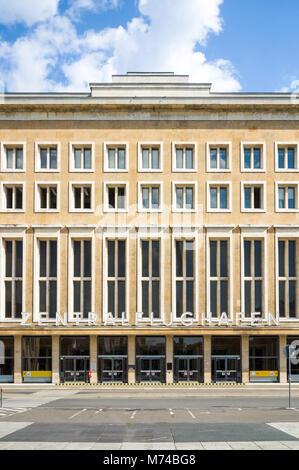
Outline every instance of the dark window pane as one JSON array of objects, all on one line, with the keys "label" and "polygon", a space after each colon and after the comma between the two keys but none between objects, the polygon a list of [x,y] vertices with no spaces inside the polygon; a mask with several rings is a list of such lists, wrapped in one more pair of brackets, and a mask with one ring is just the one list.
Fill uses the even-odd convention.
[{"label": "dark window pane", "polygon": [[21,187],[16,187],[16,209],[22,209],[23,205],[23,191]]},{"label": "dark window pane", "polygon": [[279,281],[279,314],[281,317],[285,317],[285,281]]},{"label": "dark window pane", "polygon": [[227,209],[228,206],[227,201],[227,188],[221,187],[220,190],[220,208],[223,209]]},{"label": "dark window pane", "polygon": [[254,187],[254,207],[255,209],[260,208],[261,208],[261,188]]},{"label": "dark window pane", "polygon": [[91,149],[86,149],[88,148],[84,149],[84,169],[91,169]]},{"label": "dark window pane", "polygon": [[81,242],[79,241],[74,241],[74,277],[80,277],[81,275]]},{"label": "dark window pane", "polygon": [[22,277],[23,269],[23,242],[21,241],[17,241],[15,242],[16,252],[16,257],[15,262],[16,260],[15,273],[16,277]]},{"label": "dark window pane", "polygon": [[186,311],[189,312],[194,313],[194,282],[192,281],[187,281],[186,284]]},{"label": "dark window pane", "polygon": [[23,149],[16,149],[16,169],[23,169]]},{"label": "dark window pane", "polygon": [[284,168],[284,149],[279,149],[278,152],[278,163],[279,168]]},{"label": "dark window pane", "polygon": [[56,281],[50,281],[49,283],[50,293],[50,297],[49,302],[50,300],[49,310],[49,314],[51,318],[55,318],[57,310],[57,285]]},{"label": "dark window pane", "polygon": [[149,292],[149,285],[148,281],[143,281],[142,284],[142,311],[145,317],[146,315],[146,318],[149,314],[148,302]]},{"label": "dark window pane", "polygon": [[246,169],[250,169],[251,167],[251,150],[249,149],[245,149],[244,152],[244,166]]},{"label": "dark window pane", "polygon": [[118,241],[118,277],[125,277],[126,256],[126,251],[125,242],[124,240],[120,240],[122,241]]},{"label": "dark window pane", "polygon": [[283,241],[279,241],[278,245],[279,253],[279,276],[285,276],[285,242]]},{"label": "dark window pane", "polygon": [[113,241],[108,241],[108,277],[114,277],[115,275],[115,242]]},{"label": "dark window pane", "polygon": [[257,149],[254,149],[254,168],[256,169],[260,169],[261,167],[261,150],[259,148],[255,148]]},{"label": "dark window pane", "polygon": [[113,149],[109,149],[108,152],[108,166],[110,169],[114,169],[115,167],[115,150]]},{"label": "dark window pane", "polygon": [[176,284],[176,316],[179,317],[182,315],[183,307],[183,282],[179,281],[177,281]]},{"label": "dark window pane", "polygon": [[255,281],[255,312],[262,312],[262,281]]},{"label": "dark window pane", "polygon": [[160,316],[160,285],[159,281],[153,281],[152,284],[152,309],[154,317],[155,318],[159,318]]},{"label": "dark window pane", "polygon": [[227,167],[227,149],[225,148],[220,148],[220,169],[226,169]]},{"label": "dark window pane", "polygon": [[74,294],[73,292],[74,297],[73,302],[74,300],[74,312],[81,312],[81,302],[80,285],[81,283],[77,281],[74,281],[73,286]]},{"label": "dark window pane", "polygon": [[159,150],[157,149],[152,149],[152,169],[159,169]]},{"label": "dark window pane", "polygon": [[123,187],[118,187],[117,207],[119,209],[124,209],[125,207],[125,188]]},{"label": "dark window pane", "polygon": [[22,281],[16,281],[15,284],[15,314],[16,318],[21,318],[22,310]]},{"label": "dark window pane", "polygon": [[50,277],[56,277],[57,275],[57,242],[55,241],[50,241]]},{"label": "dark window pane", "polygon": [[181,241],[176,241],[176,276],[178,277],[182,277],[183,275],[182,267],[183,265],[182,252],[183,254],[183,242]]},{"label": "dark window pane", "polygon": [[39,284],[39,311],[42,312],[46,312],[47,310],[47,285],[46,281],[40,281]]},{"label": "dark window pane", "polygon": [[40,167],[43,168],[47,168],[47,149],[41,149],[40,154]]},{"label": "dark window pane", "polygon": [[109,208],[113,209],[117,208],[115,206],[115,188],[108,188],[108,200]]},{"label": "dark window pane", "polygon": [[121,318],[123,312],[124,314],[126,310],[125,305],[126,296],[125,293],[125,281],[118,281],[118,318]]},{"label": "dark window pane", "polygon": [[79,187],[75,187],[74,190],[74,195],[75,209],[81,209],[81,188]]},{"label": "dark window pane", "polygon": [[220,304],[221,309],[221,313],[226,312],[224,313],[228,313],[228,282],[226,281],[221,281],[220,283],[221,297],[220,301],[221,305]]},{"label": "dark window pane", "polygon": [[40,241],[40,277],[46,277],[47,273],[47,266],[46,262],[47,256],[46,258],[47,252],[47,242],[45,241]]},{"label": "dark window pane", "polygon": [[250,317],[252,312],[251,311],[251,281],[245,281],[245,315],[246,317]]},{"label": "dark window pane", "polygon": [[293,169],[295,167],[294,150],[295,149],[289,148],[288,149],[288,167],[289,169]]},{"label": "dark window pane", "polygon": [[189,277],[193,277],[194,273],[194,245],[193,241],[186,241],[186,276]]},{"label": "dark window pane", "polygon": [[246,277],[250,277],[251,275],[251,241],[245,241],[244,244],[244,274]]},{"label": "dark window pane", "polygon": [[145,169],[149,169],[149,149],[142,149],[142,168]]},{"label": "dark window pane", "polygon": [[228,276],[227,263],[227,241],[220,241],[220,276],[222,277],[226,277]]},{"label": "dark window pane", "polygon": [[186,149],[186,169],[192,169],[194,168],[193,157],[193,149]]},{"label": "dark window pane", "polygon": [[7,241],[5,245],[6,249],[6,268],[5,273],[6,277],[11,277],[12,275],[12,243],[11,241]]},{"label": "dark window pane", "polygon": [[113,281],[108,281],[108,312],[112,314],[114,317],[115,313],[115,282]]},{"label": "dark window pane", "polygon": [[84,318],[87,318],[89,313],[91,312],[91,282],[89,281],[84,281],[83,286],[83,303],[84,301],[83,312]]},{"label": "dark window pane", "polygon": [[57,149],[55,148],[50,148],[50,169],[57,169]]},{"label": "dark window pane", "polygon": [[12,283],[6,281],[5,284],[5,317],[7,318],[11,318],[12,316]]},{"label": "dark window pane", "polygon": [[296,281],[289,281],[289,315],[291,318],[295,318],[296,316]]},{"label": "dark window pane", "polygon": [[251,207],[251,188],[246,188],[244,189],[245,203],[245,208],[246,208],[250,209]]},{"label": "dark window pane", "polygon": [[13,188],[6,188],[6,208],[8,209],[12,209],[13,207]]},{"label": "dark window pane", "polygon": [[84,277],[91,277],[91,241],[84,241]]},{"label": "dark window pane", "polygon": [[55,187],[51,187],[49,188],[50,194],[50,208],[52,209],[56,209],[57,207],[57,189]]},{"label": "dark window pane", "polygon": [[210,152],[210,168],[212,169],[216,169],[217,167],[217,149],[212,149],[211,147]]},{"label": "dark window pane", "polygon": [[296,275],[296,242],[294,241],[289,241],[289,276],[291,277],[295,277]]},{"label": "dark window pane", "polygon": [[210,284],[210,312],[212,315],[212,317],[217,317],[217,282],[215,281],[211,281]]},{"label": "dark window pane", "polygon": [[262,275],[262,264],[261,241],[254,241],[254,254],[255,272],[255,277],[261,277]]},{"label": "dark window pane", "polygon": [[217,275],[217,242],[215,241],[210,241],[210,276],[212,277],[216,277]]},{"label": "dark window pane", "polygon": [[142,276],[145,277],[149,276],[149,242],[147,241],[142,241]]},{"label": "dark window pane", "polygon": [[40,188],[40,201],[41,209],[46,209],[47,207],[47,188]]},{"label": "dark window pane", "polygon": [[178,169],[182,169],[183,167],[183,150],[181,149],[177,149],[176,152],[176,168]]},{"label": "dark window pane", "polygon": [[123,149],[118,149],[118,168],[121,169],[125,169],[125,150]]},{"label": "dark window pane", "polygon": [[152,241],[152,276],[155,277],[159,277],[160,275],[160,245],[159,241]]}]

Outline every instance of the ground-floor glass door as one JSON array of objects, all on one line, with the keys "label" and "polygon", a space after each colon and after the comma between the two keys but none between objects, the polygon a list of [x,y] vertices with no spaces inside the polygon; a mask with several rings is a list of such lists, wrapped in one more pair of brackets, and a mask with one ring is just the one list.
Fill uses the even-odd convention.
[{"label": "ground-floor glass door", "polygon": [[190,357],[182,356],[174,356],[174,382],[202,382],[202,356],[197,357],[195,356]]},{"label": "ground-floor glass door", "polygon": [[239,382],[241,377],[240,362],[240,356],[212,356],[212,382]]},{"label": "ground-floor glass door", "polygon": [[127,357],[116,356],[114,357],[107,357],[103,356],[99,358],[99,381],[102,382],[123,382],[123,383],[127,382]]},{"label": "ground-floor glass door", "polygon": [[136,370],[136,378],[137,382],[165,382],[165,357],[157,356],[140,356],[136,358],[137,367]]},{"label": "ground-floor glass door", "polygon": [[68,357],[61,357],[60,364],[60,370],[61,382],[80,382],[87,383],[89,379],[88,380],[89,370],[89,357],[79,356],[74,357],[73,355]]}]

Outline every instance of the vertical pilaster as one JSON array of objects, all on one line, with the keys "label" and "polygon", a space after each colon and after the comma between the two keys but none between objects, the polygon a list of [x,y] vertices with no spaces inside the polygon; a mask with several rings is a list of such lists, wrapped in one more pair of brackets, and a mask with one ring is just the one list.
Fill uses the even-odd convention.
[{"label": "vertical pilaster", "polygon": [[[173,337],[171,336],[166,336],[166,383],[173,383]],[[171,362],[172,366],[171,370],[167,370],[167,364]]]},{"label": "vertical pilaster", "polygon": [[60,383],[60,372],[59,374],[60,368],[60,350],[59,346],[60,342],[60,337],[58,336],[52,336],[52,383],[57,384],[55,383]]},{"label": "vertical pilaster", "polygon": [[23,383],[22,382],[22,337],[20,336],[15,336],[14,339],[14,383],[19,384]]},{"label": "vertical pilaster", "polygon": [[249,335],[245,335],[241,337],[241,342],[242,354],[241,358],[242,370],[242,382],[246,382],[245,383],[249,382]]},{"label": "vertical pilaster", "polygon": [[210,383],[211,381],[211,337],[209,334],[208,336],[204,336],[204,382],[206,383]]},{"label": "vertical pilaster", "polygon": [[279,338],[279,366],[280,370],[279,375],[280,379],[280,383],[286,383],[287,381],[287,359],[283,351],[283,350],[287,344],[287,336],[285,335],[280,335]]},{"label": "vertical pilaster", "polygon": [[136,368],[135,351],[135,336],[129,334],[128,339],[128,383],[135,383],[136,379],[136,372],[135,368],[130,368],[130,366],[135,366]]},{"label": "vertical pilaster", "polygon": [[95,335],[91,335],[90,338],[90,366],[91,374],[90,383],[94,384],[98,382],[98,375],[97,371],[98,367],[97,368],[98,363],[97,356],[98,355],[97,350],[97,336]]}]

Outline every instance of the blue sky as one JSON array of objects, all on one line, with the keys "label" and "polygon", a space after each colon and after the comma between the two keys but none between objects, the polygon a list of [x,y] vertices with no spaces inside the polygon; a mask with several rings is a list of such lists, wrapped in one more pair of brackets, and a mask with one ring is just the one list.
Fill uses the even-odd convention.
[{"label": "blue sky", "polygon": [[293,82],[299,78],[298,47],[299,31],[298,26],[299,4],[296,0],[203,0],[10,0],[0,0],[0,88],[9,91],[88,91],[88,82],[109,81],[113,73],[124,73],[128,71],[171,71],[189,74],[192,81],[212,82],[214,91],[291,91]]}]

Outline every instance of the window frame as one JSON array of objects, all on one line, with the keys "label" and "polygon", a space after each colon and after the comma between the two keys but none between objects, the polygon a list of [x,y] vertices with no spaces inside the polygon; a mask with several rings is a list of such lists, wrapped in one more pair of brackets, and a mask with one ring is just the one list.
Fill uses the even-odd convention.
[{"label": "window frame", "polygon": [[[35,167],[34,171],[37,173],[58,173],[60,172],[61,150],[61,146],[60,142],[52,142],[46,141],[48,142],[38,141],[40,142],[35,142]],[[46,148],[48,152],[49,151],[51,147],[56,147],[57,151],[57,167],[56,169],[46,168],[41,168],[40,161],[41,153],[41,149]]]},{"label": "window frame", "polygon": [[[34,212],[39,213],[59,213],[60,211],[60,182],[56,181],[36,181],[35,184],[35,195],[34,208]],[[56,199],[57,197],[57,205],[56,209],[48,209],[50,208],[42,209],[40,206],[40,187],[53,187],[51,186],[56,186],[57,192]]]},{"label": "window frame", "polygon": [[[185,212],[189,213],[193,213],[197,211],[197,181],[173,181],[172,184],[172,212],[175,213],[181,213]],[[186,198],[186,188],[192,186],[193,188],[193,198],[194,208],[190,209],[184,208],[186,207],[181,208],[177,208],[176,205],[176,188],[179,187],[183,187],[184,189],[184,202]]]},{"label": "window frame", "polygon": [[[232,182],[230,181],[208,181],[206,184],[206,191],[207,205],[206,212],[209,213],[224,213],[222,212],[228,213],[232,212]],[[222,187],[227,187],[227,208],[223,209],[219,207],[220,208],[211,208],[211,200],[210,191],[211,187],[213,187],[216,186],[217,188],[217,201],[220,201],[220,190],[218,190]]]},{"label": "window frame", "polygon": [[[114,142],[104,142],[103,145],[103,172],[106,173],[127,173],[129,170],[129,143],[127,142],[121,142],[118,141]],[[119,148],[124,148],[125,152],[125,168],[123,169],[113,168],[109,168],[108,163],[108,153],[110,148],[115,148],[116,150]]]},{"label": "window frame", "polygon": [[[241,212],[244,213],[248,212],[253,213],[263,213],[267,212],[266,201],[266,197],[267,183],[264,181],[243,181],[245,180],[241,181]],[[249,186],[253,188],[258,186],[262,188],[261,203],[262,201],[262,208],[245,208],[245,186]]]},{"label": "window frame", "polygon": [[[136,170],[140,173],[159,173],[163,172],[163,142],[145,142],[141,141],[143,142],[138,142],[137,153],[138,151],[138,170]],[[147,169],[142,167],[142,152],[143,148],[149,148],[150,152],[154,149],[159,148],[159,162],[160,164],[158,169],[154,169],[150,168]]]},{"label": "window frame", "polygon": [[[298,182],[290,181],[275,181],[275,212],[280,213],[286,212],[288,213],[295,212],[299,212],[299,184]],[[281,187],[287,188],[290,187],[294,187],[295,189],[295,208],[279,208],[279,188]]]},{"label": "window frame", "polygon": [[[10,141],[2,141],[1,144],[1,172],[10,173],[22,173],[26,172],[26,142],[24,141],[20,142],[14,141],[8,142]],[[6,148],[11,148],[9,147],[17,148],[22,147],[23,151],[23,168],[21,169],[12,168],[12,169],[7,168],[6,163]]]},{"label": "window frame", "polygon": [[[232,142],[230,141],[225,141],[223,142],[219,141],[215,142],[210,141],[206,142],[206,172],[211,173],[227,173],[232,171]],[[227,161],[228,167],[224,169],[221,169],[218,164],[217,168],[211,168],[210,161],[210,150],[214,147],[218,148],[217,149],[217,162],[219,162],[219,152],[220,148],[226,148],[227,150]]]},{"label": "window frame", "polygon": [[[117,181],[105,181],[107,182],[103,182],[103,212],[108,213],[128,213],[129,211],[129,183],[125,182]],[[125,207],[122,209],[117,209],[109,208],[108,188],[110,187],[125,187]]]},{"label": "window frame", "polygon": [[[285,142],[277,141],[274,143],[275,163],[275,172],[284,173],[294,173],[299,172],[299,142]],[[289,147],[294,147],[295,149],[295,165],[294,169],[284,168],[279,168],[279,148],[281,148],[282,147],[286,148]]]},{"label": "window frame", "polygon": [[[1,207],[0,212],[9,213],[24,213],[26,210],[26,185],[24,181],[5,181],[1,182],[1,189],[0,187],[1,195]],[[17,209],[11,208],[13,209],[6,208],[6,195],[5,193],[6,187],[22,187],[22,209]]]},{"label": "window frame", "polygon": [[[69,143],[69,172],[72,173],[94,173],[95,169],[95,146],[94,142],[89,141],[89,142],[85,141],[75,142],[73,141]],[[74,160],[75,154],[74,152],[75,148],[81,148],[81,153],[84,148],[84,147],[89,148],[91,151],[91,167],[90,169],[86,169],[82,168],[76,169],[74,164]]]},{"label": "window frame", "polygon": [[[177,142],[172,142],[172,172],[175,173],[195,173],[197,172],[198,164],[197,159],[198,161],[198,147],[197,142],[190,142],[182,141],[184,142],[179,142],[175,141]],[[183,168],[179,169],[176,166],[176,151],[177,147],[182,147],[184,150],[184,156],[185,154],[187,149],[192,147],[193,149],[193,158],[194,168],[190,169]]]},{"label": "window frame", "polygon": [[[266,143],[262,141],[256,141],[252,142],[250,141],[242,141],[240,145],[241,163],[241,172],[244,173],[265,173],[266,171]],[[251,153],[252,156],[255,148],[260,148],[261,150],[261,168],[245,168],[245,150],[249,147],[250,147]]]},{"label": "window frame", "polygon": [[[138,212],[147,213],[159,213],[163,212],[163,183],[161,182],[143,181],[137,183],[138,199]],[[152,188],[158,187],[159,189],[159,208],[144,208],[142,205],[142,190],[145,186],[150,188],[150,194],[152,194]]]},{"label": "window frame", "polygon": [[[94,182],[92,181],[70,181],[69,184],[69,213],[90,213],[94,212]],[[79,187],[83,188],[88,186],[89,188],[90,186],[90,197],[91,207],[90,209],[82,208],[75,208],[75,202],[74,189],[75,187]]]}]

